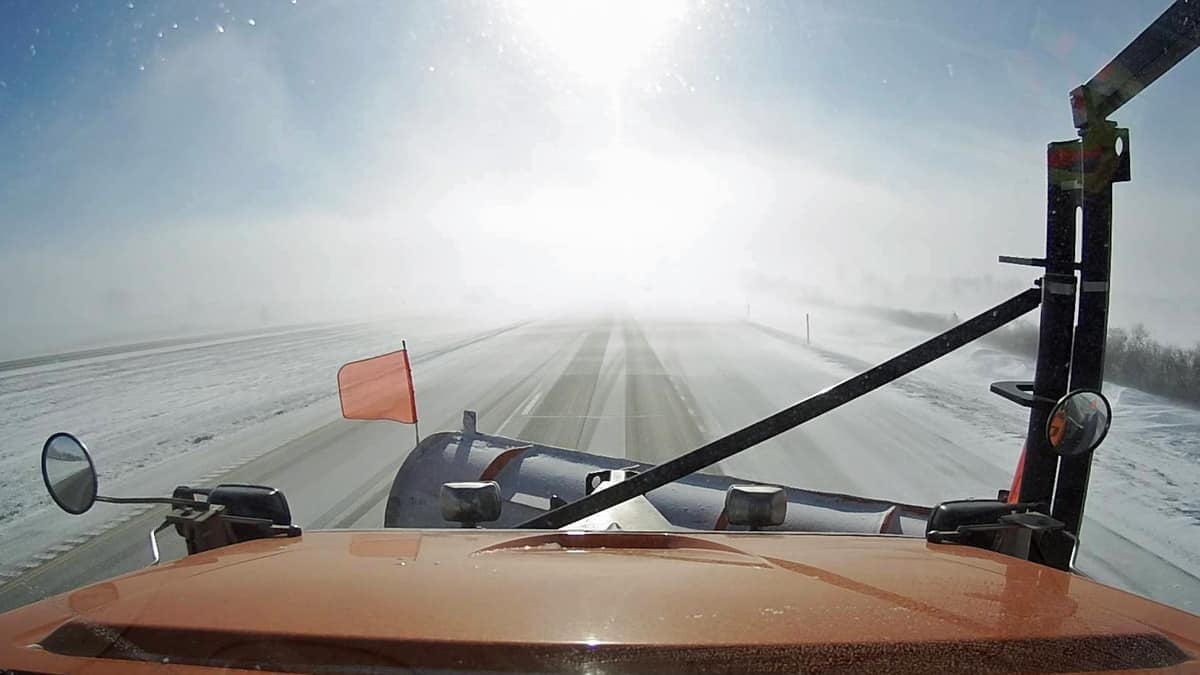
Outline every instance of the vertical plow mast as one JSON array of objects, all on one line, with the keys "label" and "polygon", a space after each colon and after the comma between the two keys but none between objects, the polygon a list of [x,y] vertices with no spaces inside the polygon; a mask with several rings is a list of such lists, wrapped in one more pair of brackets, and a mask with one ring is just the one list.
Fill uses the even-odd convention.
[{"label": "vertical plow mast", "polygon": [[[1044,552],[1046,563],[1062,568],[1070,566],[1082,518],[1093,454],[1059,458],[1050,447],[1044,431],[1051,407],[1070,390],[1102,388],[1110,291],[1113,183],[1130,181],[1130,133],[1107,118],[1197,48],[1200,43],[1200,0],[1177,0],[1110,63],[1070,94],[1074,126],[1078,129],[1078,139],[1049,143],[1047,154],[1047,224],[1045,258],[1023,259],[1004,256],[1000,261],[1044,267],[1038,355],[1033,383],[997,383],[992,390],[1031,409],[1030,420],[1013,500],[1050,504],[1052,517],[1064,523],[1068,539]],[[1081,260],[1074,260],[1077,235],[1080,241]],[[1076,232],[1076,210],[1081,211],[1081,231]]]}]

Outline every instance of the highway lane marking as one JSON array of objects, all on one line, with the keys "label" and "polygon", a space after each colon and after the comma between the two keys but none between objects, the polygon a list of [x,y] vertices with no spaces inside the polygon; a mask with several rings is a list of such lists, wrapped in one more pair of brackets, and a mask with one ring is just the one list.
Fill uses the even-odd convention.
[{"label": "highway lane marking", "polygon": [[532,410],[540,398],[542,394],[540,390],[535,392],[534,396],[527,402],[521,410],[521,414],[527,416]]},{"label": "highway lane marking", "polygon": [[[704,442],[707,432],[698,410],[702,408],[696,401],[684,376],[672,374],[637,321],[631,320],[624,325],[626,385],[625,405],[627,422],[625,432],[627,458],[655,463],[643,454],[651,450],[664,451],[664,446],[697,447]],[[639,422],[642,417],[657,417],[672,420],[670,425],[650,425]],[[647,409],[664,410],[658,415],[640,415],[633,412]],[[708,470],[723,472],[719,463]]]},{"label": "highway lane marking", "polygon": [[497,433],[503,435],[506,428],[519,414],[524,415],[531,409],[533,404],[539,399],[542,394],[542,388],[538,387],[522,405],[514,410],[500,425],[497,429]]},{"label": "highway lane marking", "polygon": [[[592,401],[600,376],[599,366],[603,364],[611,336],[611,326],[605,323],[603,327],[590,327],[576,339],[573,354],[566,363],[564,368],[550,384],[536,409],[537,412],[545,412],[553,408],[564,408],[584,413],[591,410]],[[521,438],[564,447],[576,448],[585,447],[594,432],[583,415],[565,415],[556,417],[528,416],[520,432],[515,435]]]}]

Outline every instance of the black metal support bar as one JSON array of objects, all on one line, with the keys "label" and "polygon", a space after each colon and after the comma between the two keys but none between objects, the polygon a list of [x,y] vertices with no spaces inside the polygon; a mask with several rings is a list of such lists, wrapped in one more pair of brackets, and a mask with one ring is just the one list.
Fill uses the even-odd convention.
[{"label": "black metal support bar", "polygon": [[1041,289],[1031,288],[932,338],[893,358],[779,412],[638,475],[522,523],[521,528],[556,529],[592,515],[712,465],[748,448],[781,434],[901,377],[1033,310],[1041,301]]},{"label": "black metal support bar", "polygon": [[1071,93],[1075,127],[1082,128],[1101,122],[1200,46],[1200,3],[1196,0],[1178,0],[1089,81]]},{"label": "black metal support bar", "polygon": [[1017,497],[1020,501],[1050,503],[1054,490],[1059,458],[1046,439],[1045,429],[1052,407],[1067,392],[1075,311],[1076,280],[1074,273],[1076,210],[1079,203],[1081,149],[1079,140],[1049,143],[1047,150],[1046,273],[1043,283],[1043,296],[1039,327],[1039,344],[1025,446],[1022,456],[1021,481]]},{"label": "black metal support bar", "polygon": [[174,506],[193,507],[203,507],[204,503],[191,500],[171,498],[122,498],[101,496],[97,495],[95,499],[98,502],[117,504],[161,504]]},{"label": "black metal support bar", "polygon": [[[1113,182],[1130,178],[1123,171],[1124,164],[1116,150],[1116,139],[1122,138],[1122,154],[1128,154],[1128,136],[1111,123],[1089,125],[1082,138],[1084,156],[1082,202],[1083,215],[1079,310],[1071,364],[1070,389],[1100,389],[1103,383],[1108,317],[1112,224]],[[1090,472],[1092,457],[1090,452],[1084,456],[1062,459],[1052,515],[1063,522],[1068,533],[1078,534],[1083,512]]]},{"label": "black metal support bar", "polygon": [[998,262],[1005,264],[1011,264],[1034,267],[1046,267],[1046,260],[1043,258],[1032,258],[1002,255],[998,257]]},{"label": "black metal support bar", "polygon": [[1032,407],[1035,399],[1033,392],[1033,383],[1021,381],[999,381],[991,384],[990,391],[999,395],[1002,397],[1023,407]]}]

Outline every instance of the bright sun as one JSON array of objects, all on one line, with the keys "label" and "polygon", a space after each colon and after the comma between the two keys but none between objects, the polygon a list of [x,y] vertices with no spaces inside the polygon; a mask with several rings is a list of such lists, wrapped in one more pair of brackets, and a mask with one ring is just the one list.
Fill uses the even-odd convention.
[{"label": "bright sun", "polygon": [[563,66],[582,79],[598,84],[614,85],[622,81],[635,69],[646,62],[655,50],[661,48],[682,22],[687,12],[687,0],[650,0],[643,2],[580,0],[514,0],[508,4],[518,28],[534,42],[562,61]]}]

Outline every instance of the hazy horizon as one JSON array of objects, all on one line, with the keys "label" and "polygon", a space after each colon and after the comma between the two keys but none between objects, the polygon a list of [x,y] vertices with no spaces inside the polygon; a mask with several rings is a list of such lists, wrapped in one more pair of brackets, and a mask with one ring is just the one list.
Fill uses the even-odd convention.
[{"label": "hazy horizon", "polygon": [[[406,311],[533,313],[565,307],[735,307],[764,293],[747,280],[773,278],[777,296],[814,291],[846,303],[963,313],[993,304],[1033,280],[1037,271],[996,264],[996,255],[1041,255],[1045,212],[1045,143],[1073,137],[1066,92],[1093,74],[1164,9],[1167,3],[1007,3],[995,6],[790,3],[444,3],[166,2],[14,3],[0,9],[0,298],[6,307],[0,358],[104,339]],[[1112,326],[1144,323],[1159,340],[1190,346],[1200,338],[1195,218],[1200,202],[1190,181],[1200,146],[1192,121],[1200,91],[1200,62],[1187,60],[1114,117],[1132,130],[1133,183],[1116,186]]]}]

